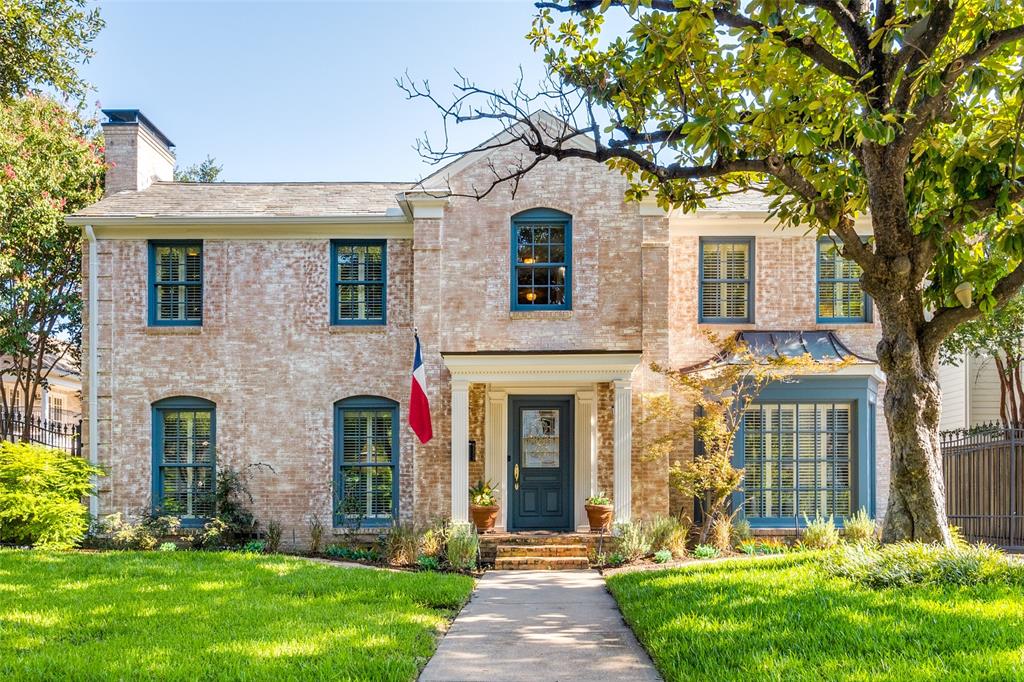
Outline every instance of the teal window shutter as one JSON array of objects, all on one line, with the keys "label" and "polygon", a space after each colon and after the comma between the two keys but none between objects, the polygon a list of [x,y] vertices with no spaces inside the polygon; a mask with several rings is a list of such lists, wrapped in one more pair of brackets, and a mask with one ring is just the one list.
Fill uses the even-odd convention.
[{"label": "teal window shutter", "polygon": [[702,238],[700,242],[699,271],[699,321],[703,323],[736,323],[753,322],[754,288],[753,284],[754,242],[753,238],[729,239]]},{"label": "teal window shutter", "polygon": [[385,240],[334,240],[331,244],[331,323],[339,325],[386,325],[387,274],[387,245]]},{"label": "teal window shutter", "polygon": [[335,410],[335,455],[334,459],[335,525],[356,527],[388,525],[398,516],[398,477],[399,448],[398,403],[389,399],[372,396],[360,396],[338,401]]},{"label": "teal window shutter", "polygon": [[172,241],[160,240],[149,242],[149,322],[151,326],[197,326],[202,324],[203,314],[203,243],[199,241]]},{"label": "teal window shutter", "polygon": [[550,209],[532,209],[518,214],[512,218],[511,252],[511,309],[515,311],[538,310],[572,310],[572,220],[568,214]]},{"label": "teal window shutter", "polygon": [[155,402],[152,407],[153,431],[153,510],[156,515],[178,516],[184,526],[198,526],[215,514],[216,470],[216,424],[214,404],[207,400],[191,397],[176,397]]},{"label": "teal window shutter", "polygon": [[827,237],[819,240],[817,244],[817,322],[823,323],[871,322],[871,306],[870,299],[863,290],[860,281],[862,270],[855,261],[843,257],[840,252],[841,244]]}]

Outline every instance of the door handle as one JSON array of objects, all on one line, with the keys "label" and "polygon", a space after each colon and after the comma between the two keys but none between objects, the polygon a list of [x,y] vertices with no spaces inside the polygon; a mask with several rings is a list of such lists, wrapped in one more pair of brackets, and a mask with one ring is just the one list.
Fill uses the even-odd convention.
[{"label": "door handle", "polygon": [[514,489],[517,490],[519,489],[519,463],[515,463],[513,471],[514,481]]}]

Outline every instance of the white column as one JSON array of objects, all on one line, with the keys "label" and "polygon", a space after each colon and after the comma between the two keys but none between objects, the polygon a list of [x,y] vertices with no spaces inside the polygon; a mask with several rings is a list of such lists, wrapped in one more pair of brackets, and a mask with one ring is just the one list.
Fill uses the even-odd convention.
[{"label": "white column", "polygon": [[469,429],[469,402],[468,397],[469,381],[452,379],[451,384],[451,494],[451,523],[469,523],[468,502],[469,472],[468,451]]},{"label": "white column", "polygon": [[507,488],[507,394],[502,391],[489,391],[487,395],[487,416],[485,450],[485,477],[497,485],[500,509],[496,528],[502,530],[506,529],[508,504]]},{"label": "white column", "polygon": [[45,421],[49,421],[50,409],[50,393],[48,388],[45,386],[42,390],[41,403],[41,418]]},{"label": "white column", "polygon": [[631,501],[632,495],[631,484],[632,434],[631,406],[632,386],[630,380],[615,380],[614,385],[614,489],[613,493],[614,511],[614,519],[616,523],[624,523],[629,521],[631,516]]},{"label": "white column", "polygon": [[590,528],[584,506],[585,500],[593,494],[593,480],[596,469],[594,458],[596,454],[595,441],[596,437],[595,402],[595,393],[591,391],[581,391],[576,393],[575,417],[574,490],[575,524],[578,529]]}]

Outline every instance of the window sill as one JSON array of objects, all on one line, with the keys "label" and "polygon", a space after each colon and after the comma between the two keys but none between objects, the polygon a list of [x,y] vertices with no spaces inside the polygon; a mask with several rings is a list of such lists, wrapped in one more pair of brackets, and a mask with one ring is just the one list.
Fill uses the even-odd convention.
[{"label": "window sill", "polygon": [[522,310],[518,311],[510,311],[509,316],[509,320],[568,320],[573,318],[573,310],[547,310],[527,311]]},{"label": "window sill", "polygon": [[178,326],[147,326],[144,332],[148,335],[199,335],[203,334],[203,326],[197,325],[182,325]]},{"label": "window sill", "polygon": [[383,333],[388,331],[388,324],[372,325],[340,325],[332,324],[327,327],[330,334],[367,333]]}]

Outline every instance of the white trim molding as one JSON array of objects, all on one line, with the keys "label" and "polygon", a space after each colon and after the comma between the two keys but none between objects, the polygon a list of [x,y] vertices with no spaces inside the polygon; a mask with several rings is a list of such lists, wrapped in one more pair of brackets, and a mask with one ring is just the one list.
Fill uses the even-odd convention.
[{"label": "white trim molding", "polygon": [[457,524],[469,523],[469,478],[468,474],[469,406],[468,393],[469,381],[452,380],[451,386],[451,522]]},{"label": "white trim molding", "polygon": [[567,385],[628,380],[641,361],[642,353],[638,351],[622,352],[532,353],[441,353],[444,362],[454,380],[462,380],[477,383],[526,383],[534,385]]}]

